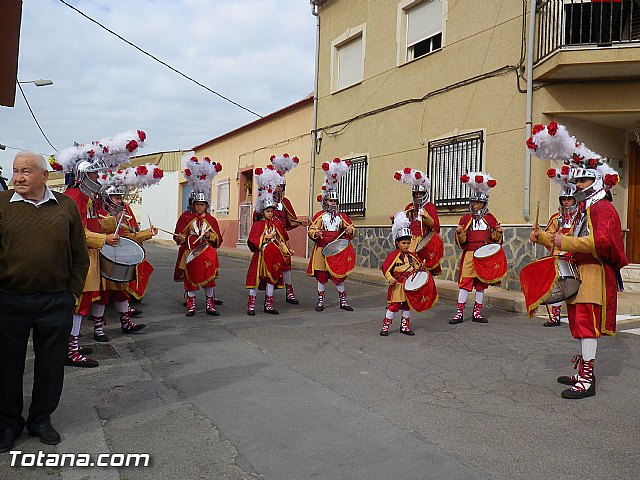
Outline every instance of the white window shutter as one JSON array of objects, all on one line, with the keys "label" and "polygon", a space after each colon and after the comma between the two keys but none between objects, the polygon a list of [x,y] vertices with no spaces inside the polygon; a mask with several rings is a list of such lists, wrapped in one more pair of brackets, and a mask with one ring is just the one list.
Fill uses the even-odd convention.
[{"label": "white window shutter", "polygon": [[442,31],[442,0],[428,0],[416,5],[407,11],[407,48],[421,41],[431,37]]},{"label": "white window shutter", "polygon": [[362,36],[361,36],[339,47],[338,48],[338,90],[359,82],[363,80],[363,69]]}]

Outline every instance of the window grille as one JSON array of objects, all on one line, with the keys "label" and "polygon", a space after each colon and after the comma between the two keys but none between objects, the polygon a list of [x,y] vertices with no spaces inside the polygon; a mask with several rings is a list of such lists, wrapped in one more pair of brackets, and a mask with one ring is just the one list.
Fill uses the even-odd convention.
[{"label": "window grille", "polygon": [[483,162],[483,131],[478,131],[471,133],[447,138],[429,142],[428,151],[428,164],[430,168],[431,190],[431,200],[437,208],[447,209],[452,211],[468,204],[469,190],[460,181],[460,176],[469,172],[482,170]]},{"label": "window grille", "polygon": [[352,163],[348,173],[341,178],[337,190],[338,194],[340,211],[350,216],[359,216],[364,217],[366,210],[367,167],[368,163],[366,155],[347,159]]}]

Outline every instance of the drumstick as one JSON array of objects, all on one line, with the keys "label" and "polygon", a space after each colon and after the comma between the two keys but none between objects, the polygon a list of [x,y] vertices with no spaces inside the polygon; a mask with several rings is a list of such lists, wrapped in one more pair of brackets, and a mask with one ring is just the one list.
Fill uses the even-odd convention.
[{"label": "drumstick", "polygon": [[155,228],[159,231],[172,235],[180,235],[173,232],[166,230],[163,229],[159,227],[153,227]]},{"label": "drumstick", "polygon": [[540,206],[540,202],[538,199],[537,204],[537,208],[535,222],[534,226],[537,228],[535,229],[539,228],[539,216]]}]

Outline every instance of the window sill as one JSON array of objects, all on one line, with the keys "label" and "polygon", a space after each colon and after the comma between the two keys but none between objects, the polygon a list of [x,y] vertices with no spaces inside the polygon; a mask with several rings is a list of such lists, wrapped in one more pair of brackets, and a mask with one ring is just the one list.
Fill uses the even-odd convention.
[{"label": "window sill", "polygon": [[411,64],[415,62],[431,56],[443,50],[443,46],[439,48],[430,52],[426,54],[413,59],[407,60],[401,63],[398,63],[397,67],[401,67],[408,64]]}]

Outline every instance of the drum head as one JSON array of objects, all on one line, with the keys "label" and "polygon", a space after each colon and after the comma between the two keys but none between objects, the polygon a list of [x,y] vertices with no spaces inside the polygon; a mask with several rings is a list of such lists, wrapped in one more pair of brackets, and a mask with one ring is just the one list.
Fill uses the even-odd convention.
[{"label": "drum head", "polygon": [[101,252],[107,259],[116,264],[123,265],[136,265],[142,262],[145,256],[143,248],[136,242],[126,237],[120,237],[117,245],[113,247],[106,244],[102,247]]},{"label": "drum head", "polygon": [[473,256],[477,258],[484,258],[489,257],[493,255],[502,249],[501,245],[493,243],[495,244],[488,244],[483,246],[479,248],[475,251]]},{"label": "drum head", "polygon": [[416,248],[416,252],[420,252],[423,248],[424,249],[431,239],[433,235],[433,232],[430,232],[427,236],[423,237],[417,245]]},{"label": "drum head", "polygon": [[350,241],[346,239],[339,239],[330,243],[322,249],[322,255],[326,257],[335,255],[335,254],[339,253],[348,247],[350,243]]},{"label": "drum head", "polygon": [[419,271],[414,274],[410,275],[405,282],[404,286],[405,290],[413,291],[419,289],[429,281],[430,274],[425,271]]}]

